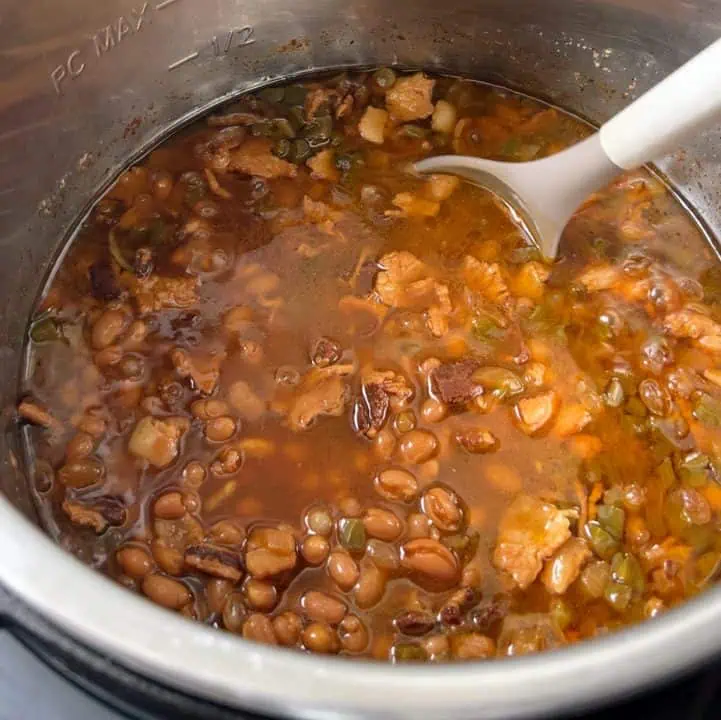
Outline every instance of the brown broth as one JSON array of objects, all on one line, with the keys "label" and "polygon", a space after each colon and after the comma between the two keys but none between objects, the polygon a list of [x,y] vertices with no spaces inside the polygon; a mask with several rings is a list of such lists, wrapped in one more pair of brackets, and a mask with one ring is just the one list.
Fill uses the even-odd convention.
[{"label": "brown broth", "polygon": [[[37,500],[49,530],[63,545],[128,587],[200,621],[257,639],[383,659],[467,659],[529,652],[579,640],[655,614],[703,588],[715,575],[721,556],[719,465],[721,454],[720,285],[716,261],[695,223],[658,179],[643,171],[627,175],[586,202],[568,226],[558,262],[546,267],[498,200],[467,183],[451,189],[405,172],[408,162],[430,154],[453,151],[507,160],[527,160],[553,153],[589,134],[588,126],[553,107],[483,84],[438,77],[432,90],[421,75],[396,79],[393,87],[417,91],[392,97],[382,70],[299,86],[240,99],[223,119],[199,122],[169,139],[121,177],[96,205],[58,269],[30,330],[27,401],[19,412],[35,424],[29,440],[38,479]],[[365,540],[349,555],[386,589],[380,600],[368,603],[302,557],[309,510],[321,507],[332,515],[331,550],[341,545],[341,524],[373,507],[393,511],[404,526],[402,534],[380,547],[396,557],[394,569],[369,552]],[[344,639],[345,625],[318,636],[301,595],[319,589],[341,599],[361,619],[370,639],[362,648]],[[263,549],[284,567],[271,573],[253,572],[253,542],[240,539],[260,527],[273,527],[297,544],[293,551]],[[213,441],[194,403],[208,398],[228,402],[234,386],[242,398],[221,413],[236,425],[231,437]],[[412,471],[420,491],[409,503],[380,496],[373,478],[386,468]],[[450,369],[463,360],[474,363],[461,400],[447,401],[437,373],[421,370],[429,360]],[[451,488],[463,513],[456,527],[429,511],[428,489]],[[417,428],[434,434],[438,449],[420,463],[403,447],[412,413]],[[389,108],[382,144],[365,140],[368,107]],[[469,453],[457,439],[475,428],[492,434],[496,447]],[[425,511],[431,557],[413,553],[411,526]],[[183,499],[182,518],[158,518],[155,501],[177,490]],[[304,635],[287,640],[267,619],[293,611]],[[329,367],[313,367],[313,349],[321,338],[333,339],[338,351]],[[371,376],[372,370],[393,371],[414,396],[405,399]],[[126,548],[145,551],[148,567],[131,573],[116,553]],[[391,409],[374,427],[367,399],[373,393]],[[212,607],[220,577],[237,594],[222,607]],[[230,520],[239,536],[223,546],[212,526]],[[156,423],[142,452],[135,446],[143,417]],[[452,618],[444,605],[463,587],[471,593]],[[571,579],[560,591],[546,576],[551,562]],[[408,611],[424,616],[427,627],[403,633]],[[393,271],[395,261],[419,264],[410,281]],[[500,367],[506,380],[481,380],[472,372]],[[533,530],[544,511],[563,531]],[[223,473],[218,461],[238,453],[240,469]],[[205,469],[205,480],[194,484],[186,467],[194,461]],[[320,408],[317,418],[301,429],[296,412]],[[302,161],[307,151],[330,161],[312,169]],[[446,415],[435,423],[423,418],[428,402]],[[583,556],[577,567],[560,549],[573,546]],[[379,436],[398,445],[390,457],[379,448]],[[523,522],[508,517],[529,498]],[[218,561],[197,563],[198,545]],[[528,425],[532,411],[542,413],[535,433]],[[439,117],[444,102],[456,117]]]}]

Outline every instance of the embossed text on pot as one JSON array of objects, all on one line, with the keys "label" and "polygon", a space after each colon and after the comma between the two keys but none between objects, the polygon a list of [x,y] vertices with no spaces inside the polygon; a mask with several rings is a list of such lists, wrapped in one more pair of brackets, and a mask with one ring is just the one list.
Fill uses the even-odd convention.
[{"label": "embossed text on pot", "polygon": [[[47,2],[0,0],[0,247],[0,385],[3,431],[0,441],[0,483],[5,496],[0,501],[0,583],[74,635],[155,678],[227,704],[286,715],[317,717],[324,711],[359,717],[523,717],[597,704],[686,670],[720,650],[721,590],[714,591],[659,620],[579,648],[528,659],[441,668],[392,668],[300,656],[249,644],[171,616],[124,592],[53,546],[34,525],[21,464],[15,451],[13,417],[25,324],[34,299],[67,234],[90,198],[131,158],[171,128],[223,98],[277,78],[324,68],[397,63],[472,76],[530,92],[600,123],[721,34],[721,2],[658,0],[452,0],[443,4],[426,0],[314,0],[310,2],[283,0],[62,0],[50,13]],[[716,236],[721,238],[721,128],[706,133],[659,165]]]}]

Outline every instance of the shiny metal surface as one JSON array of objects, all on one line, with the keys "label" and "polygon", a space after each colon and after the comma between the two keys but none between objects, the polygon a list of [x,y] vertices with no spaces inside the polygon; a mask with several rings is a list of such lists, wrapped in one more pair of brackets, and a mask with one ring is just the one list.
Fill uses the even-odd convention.
[{"label": "shiny metal surface", "polygon": [[[182,121],[218,100],[271,79],[319,68],[395,62],[465,74],[519,88],[573,110],[599,123],[721,34],[721,0],[451,0],[443,4],[429,0],[183,0],[0,0],[0,329],[1,395],[0,482],[6,497],[0,499],[0,581],[68,631],[154,677],[234,705],[298,717],[491,718],[527,717],[600,703],[688,669],[721,650],[721,591],[715,590],[664,617],[600,641],[534,658],[439,668],[391,667],[306,656],[250,644],[181,619],[125,592],[56,547],[32,523],[33,513],[14,441],[13,407],[18,387],[24,326],[34,298],[66,235],[90,197],[110,180],[120,165]],[[721,238],[721,131],[712,129],[659,166],[700,213],[708,227]]]}]

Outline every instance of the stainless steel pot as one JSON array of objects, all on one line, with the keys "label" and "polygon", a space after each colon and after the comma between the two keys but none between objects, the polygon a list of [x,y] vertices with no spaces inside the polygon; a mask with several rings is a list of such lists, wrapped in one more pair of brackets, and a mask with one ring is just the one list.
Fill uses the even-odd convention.
[{"label": "stainless steel pot", "polygon": [[[156,0],[1,0],[0,5],[0,283],[0,343],[3,434],[0,439],[0,583],[71,634],[148,676],[233,706],[297,717],[478,718],[526,717],[598,704],[687,670],[721,650],[721,590],[714,590],[660,619],[582,646],[537,657],[442,667],[397,667],[313,657],[251,644],[176,617],[123,590],[66,554],[37,528],[18,449],[13,415],[26,319],[46,272],[58,255],[64,237],[89,200],[123,164],[177,125],[222,99],[271,79],[320,68],[393,63],[434,68],[502,83],[548,99],[600,123],[721,33],[721,0],[450,0],[444,3],[431,0]],[[717,236],[721,238],[721,140],[716,129],[661,163],[661,168]]]}]

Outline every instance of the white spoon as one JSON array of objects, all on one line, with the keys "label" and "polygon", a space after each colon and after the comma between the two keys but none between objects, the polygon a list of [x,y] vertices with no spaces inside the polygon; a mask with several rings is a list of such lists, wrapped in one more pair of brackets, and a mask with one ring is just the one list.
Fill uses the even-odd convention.
[{"label": "white spoon", "polygon": [[719,39],[603,125],[598,132],[570,148],[550,157],[535,161],[518,163],[497,162],[468,156],[448,155],[433,157],[417,162],[414,167],[420,173],[449,173],[457,175],[494,192],[509,204],[535,240],[544,256],[552,260],[556,256],[563,229],[580,204],[593,192],[603,187],[619,173],[637,168],[678,148],[682,141],[721,117],[721,41]]}]

